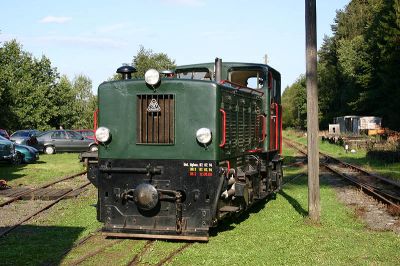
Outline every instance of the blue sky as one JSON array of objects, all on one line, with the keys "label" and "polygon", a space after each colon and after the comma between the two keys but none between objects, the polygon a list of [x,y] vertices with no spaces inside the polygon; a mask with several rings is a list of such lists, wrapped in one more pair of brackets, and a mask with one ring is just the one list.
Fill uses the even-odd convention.
[{"label": "blue sky", "polygon": [[[40,0],[3,1],[0,19],[0,42],[15,39],[23,45],[23,49],[38,57],[45,54],[61,74],[65,74],[71,79],[78,74],[84,74],[92,79],[95,94],[99,84],[113,75],[118,67],[123,63],[130,63],[141,45],[156,52],[166,53],[180,65],[213,61],[215,57],[220,57],[224,61],[235,61],[260,63],[264,62],[264,55],[268,54],[269,64],[282,73],[282,87],[292,84],[305,70],[305,28],[304,9],[305,1],[297,0],[282,0],[278,1],[264,0],[238,0],[234,1],[222,0],[156,0],[138,1],[72,0],[68,1]],[[317,0],[317,17],[318,47],[322,44],[324,35],[331,35],[331,26],[337,10],[342,9],[351,1],[348,0]]]}]

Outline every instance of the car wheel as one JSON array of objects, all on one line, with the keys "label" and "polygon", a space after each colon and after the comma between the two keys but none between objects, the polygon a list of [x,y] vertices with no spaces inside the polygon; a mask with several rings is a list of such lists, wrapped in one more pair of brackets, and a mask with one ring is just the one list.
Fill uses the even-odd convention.
[{"label": "car wheel", "polygon": [[49,154],[54,154],[55,152],[55,148],[52,146],[46,146],[44,149],[44,153]]},{"label": "car wheel", "polygon": [[17,152],[17,153],[14,160],[13,159],[13,164],[18,165],[22,163],[23,161],[24,155],[19,152]]},{"label": "car wheel", "polygon": [[98,151],[98,146],[96,145],[91,145],[89,149],[92,153],[93,152]]}]

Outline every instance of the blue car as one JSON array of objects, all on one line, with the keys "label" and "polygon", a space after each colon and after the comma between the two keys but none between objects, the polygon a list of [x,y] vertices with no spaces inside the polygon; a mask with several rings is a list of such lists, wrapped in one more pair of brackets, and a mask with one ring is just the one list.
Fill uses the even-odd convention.
[{"label": "blue car", "polygon": [[19,163],[19,158],[18,154],[15,149],[15,143],[9,140],[2,136],[0,136],[0,161],[5,161],[9,163]]},{"label": "blue car", "polygon": [[22,155],[22,162],[25,163],[32,163],[38,160],[39,158],[39,151],[35,148],[30,146],[17,144],[15,146],[15,150],[20,154]]}]

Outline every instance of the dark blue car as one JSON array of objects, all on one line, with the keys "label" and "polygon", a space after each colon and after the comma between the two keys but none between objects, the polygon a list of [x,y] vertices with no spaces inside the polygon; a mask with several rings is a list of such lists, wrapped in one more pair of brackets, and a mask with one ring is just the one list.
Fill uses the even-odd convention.
[{"label": "dark blue car", "polygon": [[1,155],[0,160],[4,160],[14,164],[25,163],[32,163],[38,160],[39,158],[39,154],[38,150],[33,147],[24,145],[17,144],[1,136],[0,137],[0,153]]}]

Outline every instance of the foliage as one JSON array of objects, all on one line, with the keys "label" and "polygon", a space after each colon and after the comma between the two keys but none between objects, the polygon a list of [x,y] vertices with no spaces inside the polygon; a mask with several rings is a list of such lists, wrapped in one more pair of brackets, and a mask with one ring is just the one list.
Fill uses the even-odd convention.
[{"label": "foliage", "polygon": [[282,96],[282,104],[284,112],[283,113],[283,125],[285,128],[289,127],[293,127],[299,129],[305,129],[306,127],[307,112],[306,91],[305,76],[301,76],[296,82],[289,87],[285,89],[285,90]]},{"label": "foliage", "polygon": [[326,129],[334,117],[348,115],[378,116],[383,118],[383,126],[396,130],[400,130],[400,117],[397,100],[400,96],[400,76],[398,70],[400,63],[400,0],[352,0],[344,9],[338,11],[332,28],[334,35],[330,37],[326,37],[319,52],[318,73],[320,120],[320,128]]},{"label": "foliage", "polygon": [[142,46],[140,46],[139,50],[136,55],[133,59],[133,64],[137,70],[133,77],[139,78],[143,78],[145,73],[148,69],[153,68],[159,70],[173,69],[175,66],[175,60],[170,59],[167,54],[163,53],[155,53],[150,49],[146,49]]},{"label": "foliage", "polygon": [[[145,72],[149,69],[153,68],[159,71],[164,70],[169,70],[175,68],[175,60],[169,58],[167,54],[163,53],[155,53],[150,49],[146,49],[141,45],[137,53],[133,58],[132,65],[136,68],[137,72],[133,73],[132,78],[144,78]],[[118,74],[114,74],[107,80],[109,81],[118,80],[122,77]]]},{"label": "foliage", "polygon": [[0,97],[0,105],[2,108],[2,113],[0,117],[0,127],[8,129],[12,131],[19,129],[33,129],[46,130],[52,128],[57,128],[61,125],[65,127],[92,127],[92,115],[93,111],[96,107],[96,100],[91,91],[91,79],[82,75],[76,77],[74,81],[70,82],[66,76],[61,77],[56,68],[52,66],[50,61],[45,55],[39,59],[34,57],[29,53],[23,50],[21,45],[15,40],[3,43],[0,49]]}]

